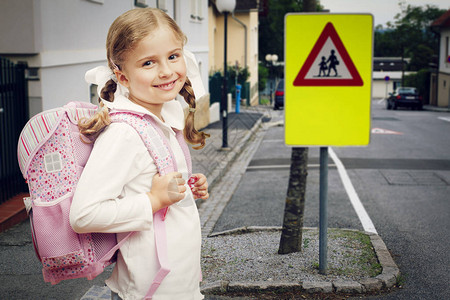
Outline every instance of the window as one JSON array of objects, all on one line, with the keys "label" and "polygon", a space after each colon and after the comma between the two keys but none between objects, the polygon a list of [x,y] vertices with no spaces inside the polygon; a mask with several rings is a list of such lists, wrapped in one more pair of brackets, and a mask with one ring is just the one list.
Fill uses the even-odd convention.
[{"label": "window", "polygon": [[45,168],[47,173],[52,173],[57,172],[62,170],[62,162],[60,153],[56,152],[52,152],[54,153],[50,153],[44,156],[44,160]]},{"label": "window", "polygon": [[157,8],[158,8],[166,12],[167,12],[166,4],[166,0],[157,0]]},{"label": "window", "polygon": [[148,5],[147,6],[146,0],[135,0],[135,6],[138,7],[147,7]]},{"label": "window", "polygon": [[445,48],[446,46],[445,52],[445,56],[444,58],[447,63],[450,63],[449,58],[450,55],[449,50],[449,36],[446,37]]},{"label": "window", "polygon": [[99,96],[97,94],[97,90],[98,86],[94,84],[91,84],[90,87],[90,101],[92,104],[99,105]]},{"label": "window", "polygon": [[104,4],[104,0],[87,0],[94,3],[103,4]]},{"label": "window", "polygon": [[191,15],[190,13],[191,20],[200,21],[204,20],[203,13],[203,1],[205,0],[191,0]]}]

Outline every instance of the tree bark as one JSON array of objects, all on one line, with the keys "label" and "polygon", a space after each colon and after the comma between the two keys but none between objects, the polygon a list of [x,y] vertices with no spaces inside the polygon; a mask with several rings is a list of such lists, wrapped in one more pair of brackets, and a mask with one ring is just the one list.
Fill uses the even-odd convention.
[{"label": "tree bark", "polygon": [[[302,233],[304,212],[307,172],[308,152],[308,148],[292,148],[290,174],[288,189],[286,198],[282,233],[278,253],[284,254],[302,251]],[[317,4],[316,0],[303,0],[303,7],[305,12],[316,12]]]},{"label": "tree bark", "polygon": [[282,233],[278,253],[281,254],[285,254],[302,251],[302,233],[305,199],[308,153],[308,148],[292,148],[290,174],[288,189],[286,198]]}]

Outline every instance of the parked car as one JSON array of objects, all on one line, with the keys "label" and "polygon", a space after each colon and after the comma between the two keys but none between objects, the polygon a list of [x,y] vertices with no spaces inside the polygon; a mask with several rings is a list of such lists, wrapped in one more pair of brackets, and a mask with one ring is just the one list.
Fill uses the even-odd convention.
[{"label": "parked car", "polygon": [[423,105],[422,102],[422,97],[418,93],[416,88],[412,87],[401,87],[396,89],[395,93],[390,93],[388,98],[386,102],[386,107],[388,110],[392,109],[396,110],[399,107],[410,107],[414,109],[418,109],[421,110]]},{"label": "parked car", "polygon": [[284,79],[281,79],[279,82],[275,91],[274,110],[277,110],[284,107]]}]

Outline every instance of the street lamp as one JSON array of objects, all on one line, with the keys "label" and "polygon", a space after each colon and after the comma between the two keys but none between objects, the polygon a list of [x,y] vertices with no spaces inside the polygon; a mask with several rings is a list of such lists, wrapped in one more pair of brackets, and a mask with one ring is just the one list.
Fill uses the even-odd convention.
[{"label": "street lamp", "polygon": [[219,12],[224,14],[224,71],[223,84],[221,104],[222,130],[222,150],[229,150],[228,143],[227,133],[228,119],[227,121],[228,116],[227,93],[227,20],[228,14],[234,10],[236,5],[236,0],[216,0],[216,6]]},{"label": "street lamp", "polygon": [[[265,57],[266,60],[269,64],[269,77],[271,77],[270,74],[271,72],[273,75],[273,68],[274,64],[278,61],[278,56],[275,54],[267,54]],[[274,82],[271,82],[270,88],[271,86],[270,93],[270,102],[272,105],[273,96]]]}]

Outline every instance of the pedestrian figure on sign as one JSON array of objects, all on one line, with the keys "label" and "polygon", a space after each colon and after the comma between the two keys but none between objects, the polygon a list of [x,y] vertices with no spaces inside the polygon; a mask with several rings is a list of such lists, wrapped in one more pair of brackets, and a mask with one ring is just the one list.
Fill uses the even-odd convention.
[{"label": "pedestrian figure on sign", "polygon": [[338,75],[338,73],[336,67],[339,63],[335,54],[335,50],[330,50],[331,53],[326,62],[329,63],[328,68],[327,78],[328,76],[329,78],[331,70],[334,70],[335,74],[334,76],[337,77]]},{"label": "pedestrian figure on sign", "polygon": [[326,76],[327,64],[325,56],[322,56],[322,60],[319,64],[320,68],[318,77],[322,77],[322,75],[321,75],[323,72],[323,76]]}]

